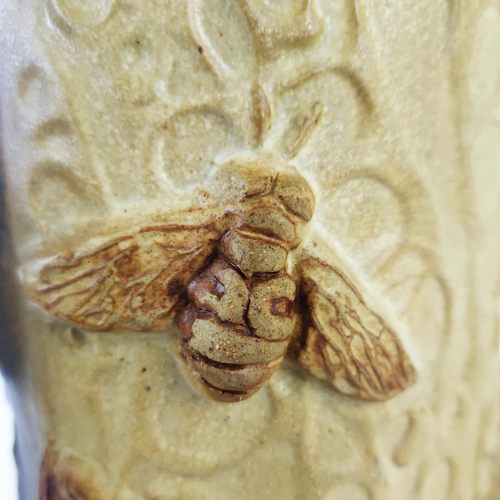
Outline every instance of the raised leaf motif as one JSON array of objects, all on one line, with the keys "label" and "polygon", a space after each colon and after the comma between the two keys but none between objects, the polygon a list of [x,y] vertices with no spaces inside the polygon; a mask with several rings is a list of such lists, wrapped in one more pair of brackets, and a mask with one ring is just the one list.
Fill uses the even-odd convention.
[{"label": "raised leaf motif", "polygon": [[104,21],[109,15],[115,0],[87,0],[83,2],[78,0],[47,0],[49,13],[55,18],[56,22],[61,21],[69,26],[73,28],[88,27],[94,27]]},{"label": "raised leaf motif", "polygon": [[237,0],[224,0],[217,2],[209,2],[205,0],[189,0],[188,6],[189,24],[194,39],[198,46],[198,51],[218,77],[223,81],[227,79],[242,78],[250,79],[256,70],[256,54],[252,32],[245,14]]},{"label": "raised leaf motif", "polygon": [[274,46],[287,45],[309,42],[321,33],[323,27],[321,17],[317,11],[313,0],[294,0],[283,2],[279,5],[275,2],[271,2],[267,0],[243,0],[244,9],[257,36],[260,44],[260,48],[266,55]]},{"label": "raised leaf motif", "polygon": [[199,185],[200,175],[209,175],[219,161],[219,155],[228,154],[232,151],[236,150],[241,141],[238,130],[234,125],[229,117],[209,109],[193,109],[174,114],[165,125],[159,140],[159,147],[160,161],[163,167],[163,175],[170,186],[175,188],[188,190]]}]

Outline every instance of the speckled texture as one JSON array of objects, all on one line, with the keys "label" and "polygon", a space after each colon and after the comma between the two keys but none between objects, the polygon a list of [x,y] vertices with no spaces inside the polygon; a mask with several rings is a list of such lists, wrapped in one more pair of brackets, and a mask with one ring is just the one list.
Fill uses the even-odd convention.
[{"label": "speckled texture", "polygon": [[[66,500],[76,493],[83,500],[259,499],[308,500],[496,500],[499,467],[498,348],[500,272],[500,5],[498,0],[429,0],[415,1],[338,0],[169,0],[58,0],[24,1],[4,0],[0,5],[0,88],[3,166],[10,230],[3,309],[9,313],[10,336],[1,345],[3,356],[16,337],[19,346],[17,363],[5,364],[18,421],[18,450],[23,500],[36,500],[40,468],[42,500]],[[389,401],[373,403],[354,400],[338,394],[288,361],[247,401],[229,404],[212,401],[197,390],[179,357],[179,332],[173,323],[159,333],[90,333],[56,320],[27,300],[16,283],[16,269],[36,259],[76,250],[93,238],[108,238],[132,227],[157,224],[195,206],[202,210],[219,185],[210,179],[219,166],[240,157],[257,166],[272,155],[284,169],[294,167],[312,187],[316,200],[315,212],[302,250],[342,269],[400,338],[417,370],[417,383]]]}]

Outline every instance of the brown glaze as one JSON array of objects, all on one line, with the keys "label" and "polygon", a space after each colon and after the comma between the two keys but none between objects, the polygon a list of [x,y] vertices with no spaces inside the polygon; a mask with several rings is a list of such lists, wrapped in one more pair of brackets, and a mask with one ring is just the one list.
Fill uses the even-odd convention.
[{"label": "brown glaze", "polygon": [[70,255],[62,255],[39,261],[25,270],[26,289],[30,297],[41,305],[51,315],[68,321],[85,329],[96,331],[117,331],[127,329],[137,331],[164,331],[174,308],[189,283],[206,263],[216,247],[219,232],[209,226],[195,226],[187,228],[176,224],[142,228],[106,242],[91,242],[85,247]]},{"label": "brown glaze", "polygon": [[364,400],[377,401],[389,399],[414,383],[416,379],[416,371],[396,334],[383,320],[368,307],[359,293],[339,270],[313,259],[306,259],[298,265],[302,283],[302,289],[307,298],[307,311],[304,315],[304,324],[302,342],[298,350],[297,358],[302,367],[317,378],[326,382],[344,395]]},{"label": "brown glaze", "polygon": [[90,464],[74,456],[62,456],[49,448],[46,453],[41,466],[39,484],[39,500],[104,500],[104,493],[95,476],[95,470]]}]

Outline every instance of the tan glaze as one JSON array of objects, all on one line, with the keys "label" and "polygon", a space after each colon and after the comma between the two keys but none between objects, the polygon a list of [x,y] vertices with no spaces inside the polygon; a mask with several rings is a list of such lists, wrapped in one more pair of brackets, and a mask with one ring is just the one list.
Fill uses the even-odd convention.
[{"label": "tan glaze", "polygon": [[[199,220],[191,214],[192,224],[168,224],[144,227],[103,241],[91,242],[76,252],[32,262],[22,272],[29,296],[52,315],[88,330],[112,332],[133,331],[164,331],[175,313],[182,334],[181,353],[196,382],[212,399],[228,402],[244,400],[256,392],[278,367],[287,352],[308,372],[344,395],[364,400],[379,401],[393,397],[415,381],[415,370],[396,334],[366,304],[341,271],[304,253],[296,266],[293,279],[287,274],[286,265],[289,254],[300,246],[305,236],[305,229],[314,212],[314,195],[307,181],[295,171],[274,169],[272,160],[264,157],[252,162],[230,161],[218,170],[214,182],[219,188],[212,206],[201,212]],[[297,305],[300,310],[301,322],[291,350],[289,344],[296,325]],[[300,300],[296,300],[298,287]]]},{"label": "tan glaze", "polygon": [[[496,0],[353,1],[189,0],[183,1],[49,0],[28,2],[0,1],[0,104],[6,252],[3,309],[9,312],[0,352],[17,418],[20,482],[25,500],[36,499],[35,485],[41,454],[47,446],[63,456],[52,461],[52,476],[66,482],[68,455],[80,458],[70,466],[74,478],[101,500],[239,499],[320,500],[498,500],[500,426],[498,364],[500,269],[500,2]],[[294,334],[286,354],[325,382],[289,365],[278,369],[260,391],[242,403],[220,404],[194,392],[171,353],[182,343],[171,317],[187,305],[187,288],[216,258],[230,208],[224,200],[192,210],[192,190],[201,186],[210,197],[224,190],[209,175],[229,158],[257,158],[268,151],[294,165],[313,187],[317,203],[302,246],[289,254],[287,270],[297,286]],[[387,363],[376,320],[370,327],[370,309],[378,314],[390,336],[402,339],[410,357],[418,366],[418,384],[384,404],[363,403],[338,394],[386,397],[377,385],[393,394],[405,363]],[[89,308],[71,310],[62,285],[86,259],[90,267],[116,273],[105,304],[95,295]],[[13,275],[18,265],[47,256],[44,278],[54,291],[32,295],[43,309],[24,301]],[[341,316],[354,285],[362,302],[350,297],[355,310]],[[122,258],[115,253],[118,237],[131,245]],[[116,258],[104,266],[105,243]],[[128,292],[138,298],[129,306],[121,300]],[[339,290],[342,280],[353,285]]]}]

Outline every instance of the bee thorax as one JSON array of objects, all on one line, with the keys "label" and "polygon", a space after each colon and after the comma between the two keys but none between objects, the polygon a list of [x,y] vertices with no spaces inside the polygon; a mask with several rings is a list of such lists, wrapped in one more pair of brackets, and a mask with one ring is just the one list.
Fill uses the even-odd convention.
[{"label": "bee thorax", "polygon": [[226,233],[222,239],[220,247],[221,253],[231,262],[236,265],[248,279],[257,273],[274,273],[284,269],[288,252],[275,238],[270,238],[260,234],[251,233],[236,229],[231,229]]}]

